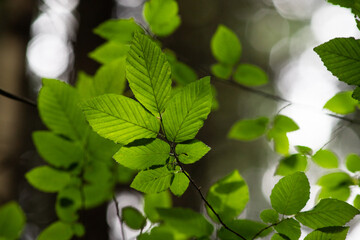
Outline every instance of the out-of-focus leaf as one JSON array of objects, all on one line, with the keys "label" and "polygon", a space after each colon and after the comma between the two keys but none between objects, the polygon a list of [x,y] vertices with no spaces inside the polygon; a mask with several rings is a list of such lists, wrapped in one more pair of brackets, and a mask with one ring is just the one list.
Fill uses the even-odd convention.
[{"label": "out-of-focus leaf", "polygon": [[20,206],[15,202],[9,202],[0,207],[0,238],[6,239],[4,240],[11,239],[19,239],[19,238],[24,227],[25,226],[26,218],[24,213]]},{"label": "out-of-focus leaf", "polygon": [[171,196],[168,191],[162,191],[164,192],[149,194],[145,194],[144,201],[144,211],[148,219],[152,222],[156,222],[160,220],[159,215],[156,209],[159,208],[169,208],[173,205],[172,204]]},{"label": "out-of-focus leaf", "polygon": [[348,170],[354,173],[355,172],[360,171],[360,156],[356,154],[349,154],[346,159],[346,166]]},{"label": "out-of-focus leaf", "polygon": [[245,141],[249,141],[254,140],[262,136],[266,131],[268,125],[269,119],[265,117],[261,117],[259,118],[253,119],[249,119],[241,120],[235,123],[228,134],[228,137],[232,139],[240,140]]},{"label": "out-of-focus leaf", "polygon": [[329,99],[323,107],[335,113],[339,114],[343,114],[343,115],[355,112],[356,108],[359,103],[358,101],[353,98],[352,97],[352,91],[345,91],[347,92],[342,92],[338,93],[333,97],[330,100]]},{"label": "out-of-focus leaf", "polygon": [[338,159],[337,157],[332,151],[324,149],[319,149],[312,157],[313,161],[318,165],[324,168],[337,168],[338,166]]},{"label": "out-of-focus leaf", "polygon": [[220,63],[217,63],[211,66],[211,72],[217,77],[223,79],[229,79],[232,73],[233,67],[230,65],[228,65]]},{"label": "out-of-focus leaf", "polygon": [[146,221],[145,217],[135,208],[131,207],[126,207],[122,209],[122,217],[127,226],[128,226],[133,229],[135,229],[135,230],[144,228]]},{"label": "out-of-focus leaf", "polygon": [[307,159],[304,155],[300,154],[294,154],[281,159],[275,173],[277,175],[286,176],[294,173],[300,171],[305,171],[307,166]]},{"label": "out-of-focus leaf", "polygon": [[264,85],[268,83],[268,77],[266,73],[260,68],[257,66],[250,64],[240,64],[236,69],[234,75],[234,77],[235,81],[243,85],[251,87]]}]

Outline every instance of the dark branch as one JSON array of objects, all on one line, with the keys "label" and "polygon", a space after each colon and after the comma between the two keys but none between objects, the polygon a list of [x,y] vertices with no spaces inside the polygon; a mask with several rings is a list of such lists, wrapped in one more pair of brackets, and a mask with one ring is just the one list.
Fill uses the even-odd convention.
[{"label": "dark branch", "polygon": [[10,99],[24,103],[34,107],[37,107],[37,104],[33,101],[29,99],[23,97],[17,96],[2,89],[0,89],[0,95],[2,95]]},{"label": "dark branch", "polygon": [[256,233],[252,239],[253,240],[257,238],[257,237],[261,235],[261,233],[265,231],[270,228],[275,226],[282,222],[284,220],[282,220],[278,222],[270,225],[262,229],[257,233]]},{"label": "dark branch", "polygon": [[123,240],[125,240],[125,235],[123,223],[122,219],[120,215],[119,205],[115,195],[113,195],[113,200],[115,205],[117,218],[118,218],[122,234],[122,236]]}]

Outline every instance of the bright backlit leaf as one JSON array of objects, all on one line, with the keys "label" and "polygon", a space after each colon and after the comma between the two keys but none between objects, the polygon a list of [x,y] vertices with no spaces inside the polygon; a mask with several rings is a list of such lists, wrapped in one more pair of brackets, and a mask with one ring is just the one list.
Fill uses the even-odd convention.
[{"label": "bright backlit leaf", "polygon": [[273,125],[273,130],[277,132],[285,133],[295,131],[299,129],[299,126],[290,118],[286,116],[282,115],[278,115],[274,118]]},{"label": "bright backlit leaf", "polygon": [[277,232],[286,236],[291,240],[297,240],[300,238],[301,234],[300,223],[295,220],[291,218],[283,220],[281,223],[280,223],[273,228],[277,231]]},{"label": "bright backlit leaf", "polygon": [[164,165],[169,157],[170,155],[170,146],[165,142],[159,139],[154,140],[143,145],[135,146],[127,146],[121,147],[119,151],[112,157],[122,165],[131,169],[136,169],[141,170],[146,169],[154,165]]},{"label": "bright backlit leaf", "polygon": [[324,228],[318,229],[312,232],[305,237],[304,240],[345,240],[349,229],[349,227],[326,227],[328,228]]},{"label": "bright backlit leaf", "polygon": [[38,103],[38,107],[41,118],[45,125],[55,133],[64,135],[74,140],[81,140],[85,135],[87,128],[84,117],[81,112],[81,109],[77,105],[79,102],[79,96],[76,90],[69,85],[61,81],[52,79],[43,79],[43,86],[39,92]]},{"label": "bright backlit leaf", "polygon": [[355,215],[359,214],[359,210],[358,210],[349,204],[345,202],[339,200],[333,199],[322,199],[312,210],[299,213],[296,215],[296,219],[304,225],[309,227],[315,229],[333,226],[342,226],[352,219]]},{"label": "bright backlit leaf", "polygon": [[360,156],[356,154],[349,154],[346,159],[346,166],[349,171],[354,172],[360,171]]},{"label": "bright backlit leaf", "polygon": [[[237,170],[234,170],[233,172],[221,179],[213,185],[209,189],[206,199],[223,220],[229,220],[234,218],[238,216],[244,209],[246,205],[249,200],[249,192],[248,187],[246,183]],[[212,219],[217,222],[218,221],[217,217],[213,214],[211,210],[207,208],[207,212]]]},{"label": "bright backlit leaf", "polygon": [[56,222],[47,227],[44,231],[41,232],[37,239],[38,240],[50,240],[48,239],[55,240],[70,240],[74,234],[72,228],[70,224],[58,221],[59,222]]},{"label": "bright backlit leaf", "polygon": [[157,136],[160,126],[158,120],[144,109],[140,104],[132,99],[119,95],[111,94],[108,94],[93,98],[83,103],[82,106],[83,111],[91,127],[101,136],[111,140],[117,143],[126,144],[138,139],[145,138],[153,138]]},{"label": "bright backlit leaf", "polygon": [[279,214],[273,209],[266,209],[264,210],[260,213],[260,217],[263,222],[268,223],[274,224],[275,223],[279,221]]},{"label": "bright backlit leaf", "polygon": [[225,26],[223,25],[219,25],[216,31],[211,40],[211,47],[212,53],[217,60],[221,63],[229,65],[234,65],[239,59],[241,55],[242,49],[241,44],[238,38],[234,32]]},{"label": "bright backlit leaf", "polygon": [[18,203],[14,202],[8,202],[0,207],[0,239],[10,239],[19,239],[25,225],[26,219],[25,215]]},{"label": "bright backlit leaf", "polygon": [[177,144],[176,147],[175,151],[180,161],[181,162],[185,164],[191,164],[201,159],[211,148],[202,142],[198,140],[194,139],[189,142],[181,144]]},{"label": "bright backlit leaf", "polygon": [[228,65],[220,63],[217,63],[211,66],[211,72],[217,77],[223,79],[229,79],[232,73],[233,67],[230,65]]},{"label": "bright backlit leaf", "polygon": [[143,29],[138,25],[136,23],[131,17],[130,19],[112,19],[105,22],[101,24],[97,27],[94,29],[94,33],[108,40],[123,43],[127,43],[131,42],[134,33],[140,31],[138,32],[143,32]]},{"label": "bright backlit leaf", "polygon": [[209,236],[212,234],[214,228],[205,218],[202,214],[193,211],[189,209],[179,208],[173,208],[165,209],[161,208],[157,210],[161,219],[168,225],[177,230],[186,234],[186,235],[198,238]]},{"label": "bright backlit leaf", "polygon": [[126,225],[135,230],[144,228],[146,221],[145,217],[137,209],[133,207],[126,207],[122,209],[122,218],[124,221]]},{"label": "bright backlit leaf", "polygon": [[44,159],[46,161],[50,164],[56,167],[60,167],[67,168],[73,164],[79,163],[83,157],[83,151],[81,147],[78,143],[69,141],[49,131],[37,131],[33,133],[33,140],[38,152]]},{"label": "bright backlit leaf", "polygon": [[352,91],[348,91],[344,92],[340,92],[338,93],[333,97],[329,100],[327,102],[323,107],[335,113],[339,114],[343,114],[343,115],[355,112],[356,108],[359,103],[358,101],[353,98],[352,97]]},{"label": "bright backlit leaf", "polygon": [[268,83],[268,77],[266,73],[260,68],[257,66],[250,64],[240,64],[236,69],[234,75],[234,80],[239,83],[243,85],[251,87],[264,85]]},{"label": "bright backlit leaf", "polygon": [[339,186],[336,188],[328,188],[324,187],[322,188],[317,196],[317,201],[322,200],[320,199],[330,198],[337,199],[342,201],[346,201],[349,197],[351,192],[349,186],[345,185],[346,186]]},{"label": "bright backlit leaf", "polygon": [[180,92],[173,97],[169,102],[163,116],[163,120],[166,136],[170,141],[177,142],[181,142],[192,139],[194,138],[199,130],[203,125],[204,120],[206,119],[211,110],[212,102],[212,97],[210,81],[210,77],[206,77],[189,84],[182,88]]},{"label": "bright backlit leaf", "polygon": [[313,161],[318,165],[324,168],[329,168],[327,169],[333,168],[337,168],[338,166],[338,159],[337,157],[332,151],[324,149],[319,149],[312,157]]},{"label": "bright backlit leaf", "polygon": [[95,96],[95,90],[93,84],[93,77],[82,71],[81,70],[78,74],[78,77],[76,83],[76,89],[81,99],[88,99]]},{"label": "bright backlit leaf", "polygon": [[155,34],[159,36],[165,36],[169,35],[174,32],[181,22],[181,20],[178,14],[178,3],[174,0],[150,0],[145,3],[143,12],[145,20],[147,21],[150,27],[151,31]]},{"label": "bright backlit leaf", "polygon": [[359,194],[357,195],[356,196],[353,202],[354,207],[357,207],[355,208],[360,209],[360,195]]},{"label": "bright backlit leaf", "polygon": [[115,42],[106,42],[106,43],[100,46],[93,51],[89,53],[89,56],[93,59],[99,62],[99,63],[106,64],[110,63],[121,58],[125,58],[130,48],[130,46],[129,45]]},{"label": "bright backlit leaf", "polygon": [[259,117],[261,118],[251,119],[247,119],[241,120],[235,123],[232,127],[228,134],[229,138],[238,140],[247,141],[255,140],[265,134],[268,125],[269,119],[265,117]]},{"label": "bright backlit leaf", "polygon": [[187,189],[189,185],[189,180],[183,172],[180,172],[180,170],[178,167],[177,170],[178,172],[175,173],[173,179],[171,183],[170,189],[173,194],[177,196],[181,196]]},{"label": "bright backlit leaf", "polygon": [[280,161],[277,168],[275,173],[276,175],[285,176],[292,174],[299,171],[305,172],[307,165],[307,159],[304,155],[300,154],[294,154],[281,159]]},{"label": "bright backlit leaf", "polygon": [[150,170],[145,170],[138,173],[134,179],[130,186],[135,189],[142,192],[147,193],[157,193],[165,190],[169,188],[171,184],[171,179],[173,175],[173,173],[168,170],[166,166]]},{"label": "bright backlit leaf", "polygon": [[289,175],[281,179],[274,187],[270,196],[272,207],[278,212],[286,215],[290,215],[298,213],[306,204],[309,199],[310,193],[310,187],[309,182],[306,176],[303,172],[298,172],[291,175]]},{"label": "bright backlit leaf", "polygon": [[295,148],[300,154],[311,156],[313,153],[312,149],[308,147],[299,145],[296,145]]},{"label": "bright backlit leaf", "polygon": [[360,85],[360,41],[353,38],[335,38],[314,48],[314,50],[320,57],[327,69],[335,76],[340,80],[350,85]]},{"label": "bright backlit leaf", "polygon": [[40,190],[46,192],[56,192],[61,190],[62,189],[69,183],[70,179],[70,174],[67,172],[57,170],[47,166],[40,166],[42,167],[37,167],[26,173],[25,177],[31,185]]},{"label": "bright backlit leaf", "polygon": [[[262,229],[268,226],[264,224],[259,222],[243,219],[237,219],[231,221],[227,223],[228,227],[230,228],[247,239],[251,239]],[[236,240],[241,239],[233,233],[229,231],[223,227],[221,227],[221,228],[218,232],[218,237],[223,240]],[[267,235],[272,232],[272,229],[267,229],[260,234],[259,237],[263,237]]]},{"label": "bright backlit leaf", "polygon": [[138,101],[157,117],[164,111],[165,105],[170,97],[171,85],[171,70],[165,54],[161,51],[160,47],[147,36],[139,33],[135,33],[128,56],[126,60],[126,76],[129,82],[130,87]]},{"label": "bright backlit leaf", "polygon": [[336,188],[340,186],[348,186],[354,183],[353,182],[352,178],[346,173],[344,172],[335,172],[323,176],[318,180],[317,185],[328,188]]},{"label": "bright backlit leaf", "polygon": [[162,191],[164,192],[149,194],[145,194],[144,199],[144,211],[146,215],[147,218],[152,222],[156,222],[160,220],[159,215],[157,211],[157,208],[169,208],[173,205],[172,204],[171,196],[168,191]]}]

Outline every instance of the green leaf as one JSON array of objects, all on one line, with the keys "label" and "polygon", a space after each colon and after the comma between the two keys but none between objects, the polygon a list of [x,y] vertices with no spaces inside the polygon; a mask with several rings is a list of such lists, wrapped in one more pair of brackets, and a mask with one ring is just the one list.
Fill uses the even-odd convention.
[{"label": "green leaf", "polygon": [[107,64],[112,62],[121,58],[125,58],[130,48],[130,46],[129,45],[115,42],[106,42],[106,43],[96,48],[96,49],[89,53],[89,57],[97,61],[102,64]]},{"label": "green leaf", "polygon": [[203,215],[200,214],[189,209],[179,208],[172,208],[168,209],[160,208],[158,211],[160,218],[167,224],[180,232],[186,233],[186,235],[198,238],[211,235],[214,229],[212,225],[205,219]]},{"label": "green leaf", "polygon": [[174,142],[181,142],[192,139],[194,138],[199,130],[202,126],[204,121],[207,117],[211,110],[212,100],[210,77],[206,77],[187,85],[177,94],[170,100],[163,115],[163,122],[167,139]]},{"label": "green leaf", "polygon": [[144,228],[146,224],[146,220],[144,216],[136,208],[132,207],[126,207],[122,209],[122,218],[126,224],[126,225],[135,230]]},{"label": "green leaf", "polygon": [[125,59],[119,59],[103,66],[99,68],[94,77],[93,84],[95,95],[93,96],[97,96],[109,93],[122,94],[125,88],[126,83],[125,76]]},{"label": "green leaf", "polygon": [[47,227],[44,231],[41,232],[37,239],[38,240],[50,240],[48,239],[55,240],[70,240],[74,234],[72,228],[70,224],[64,223],[59,221],[57,222],[56,222]]},{"label": "green leaf", "polygon": [[360,195],[359,194],[357,195],[356,196],[353,202],[354,207],[357,207],[355,208],[360,209]]},{"label": "green leaf", "polygon": [[90,99],[82,104],[82,108],[87,119],[91,127],[101,136],[111,140],[117,143],[126,144],[138,139],[145,138],[155,138],[159,132],[160,125],[156,118],[149,113],[137,102],[129,98],[120,95],[110,94],[100,96]]},{"label": "green leaf", "polygon": [[327,69],[335,76],[340,80],[350,85],[360,85],[360,41],[353,38],[335,38],[313,49],[320,57]]},{"label": "green leaf", "polygon": [[323,107],[335,113],[339,114],[343,114],[343,115],[355,112],[358,104],[360,103],[352,97],[352,91],[348,91],[344,92],[340,92],[338,93],[333,97],[330,100],[329,99]]},{"label": "green leaf", "polygon": [[307,166],[307,157],[301,154],[294,154],[281,159],[275,173],[277,175],[286,176],[294,173],[300,171],[305,171]]},{"label": "green leaf", "polygon": [[95,90],[93,84],[93,77],[89,75],[84,72],[80,71],[78,74],[78,77],[76,83],[76,88],[81,99],[87,99],[95,96]]},{"label": "green leaf", "polygon": [[67,187],[63,189],[58,193],[56,201],[55,208],[57,215],[61,221],[70,223],[76,221],[79,217],[77,211],[81,208],[82,204],[82,200],[81,193],[78,187],[70,186],[72,187]]},{"label": "green leaf", "polygon": [[175,172],[174,177],[171,184],[170,189],[173,194],[177,196],[181,196],[187,189],[189,185],[189,180],[183,172],[180,172],[180,170],[178,167],[176,174]]},{"label": "green leaf", "polygon": [[295,131],[299,129],[299,126],[290,118],[286,116],[282,115],[278,115],[274,118],[273,125],[273,130],[280,133],[285,133]]},{"label": "green leaf", "polygon": [[70,175],[68,172],[60,171],[57,170],[47,166],[40,166],[42,167],[37,167],[26,173],[25,177],[31,185],[40,190],[46,192],[56,192],[61,190],[62,189],[69,183],[70,179]]},{"label": "green leaf", "polygon": [[202,142],[198,140],[194,139],[186,143],[181,144],[177,144],[175,150],[176,154],[178,155],[179,161],[185,164],[190,164],[194,163],[202,158],[211,148]]},{"label": "green leaf", "polygon": [[110,168],[106,163],[98,161],[91,161],[93,162],[88,162],[86,166],[84,166],[83,173],[83,179],[88,183],[96,185],[103,185],[103,186],[112,182],[113,178],[113,174],[112,170],[113,166]]},{"label": "green leaf", "polygon": [[323,187],[319,193],[317,197],[317,201],[323,199],[328,198],[332,198],[340,200],[345,201],[349,198],[351,192],[349,186],[340,186],[336,188],[329,188]]},{"label": "green leaf", "polygon": [[170,97],[171,85],[171,72],[169,63],[167,61],[166,55],[161,51],[160,47],[147,36],[136,32],[126,61],[126,76],[129,82],[130,87],[138,101],[157,117],[164,111],[165,105]]},{"label": "green leaf", "polygon": [[212,53],[217,60],[221,63],[229,65],[234,65],[239,59],[241,55],[242,49],[241,44],[238,38],[234,32],[225,26],[223,25],[219,25],[216,31],[211,40],[211,47]]},{"label": "green leaf", "polygon": [[335,240],[345,240],[346,238],[347,233],[349,229],[349,227],[326,227],[328,228],[324,228],[318,229],[312,232],[305,237],[304,240],[330,240],[328,239]]},{"label": "green leaf", "polygon": [[274,227],[277,232],[286,236],[291,240],[297,240],[300,238],[301,234],[300,223],[295,220],[291,218],[281,221],[278,225],[277,225]]},{"label": "green leaf", "polygon": [[333,199],[322,199],[312,210],[299,213],[296,215],[296,219],[304,225],[314,229],[333,226],[341,226],[345,224],[352,219],[355,215],[359,214],[359,210],[358,210],[349,204],[345,202],[339,200]]},{"label": "green leaf", "polygon": [[230,65],[228,65],[220,63],[217,63],[211,66],[211,72],[217,77],[221,79],[229,79],[232,73],[233,67]]},{"label": "green leaf", "polygon": [[117,162],[128,168],[133,169],[143,170],[155,165],[165,165],[166,161],[170,155],[170,146],[165,142],[159,139],[154,139],[154,140],[144,145],[136,146],[125,146],[120,149],[113,157]]},{"label": "green leaf", "polygon": [[[226,221],[234,218],[238,216],[242,212],[246,205],[249,199],[249,192],[248,187],[246,183],[237,170],[234,170],[233,172],[221,179],[213,185],[210,188],[206,198],[215,211],[219,214],[222,219]],[[212,219],[217,222],[218,221],[217,217],[213,214],[211,210],[207,208],[207,212]]]},{"label": "green leaf", "polygon": [[18,203],[12,201],[5,204],[0,207],[0,238],[9,239],[19,239],[25,225],[26,219],[25,215]]},{"label": "green leaf", "polygon": [[234,80],[239,83],[246,86],[252,87],[259,86],[267,84],[269,80],[267,75],[262,69],[257,66],[250,64],[240,64],[236,69],[234,75]]},{"label": "green leaf", "polygon": [[228,134],[228,137],[232,139],[240,140],[245,141],[251,141],[256,139],[262,136],[266,131],[268,125],[269,119],[265,117],[259,117],[261,118],[251,119],[247,119],[241,120],[235,123],[232,127]]},{"label": "green leaf", "polygon": [[[360,88],[359,86],[355,88],[353,92],[352,97],[357,100],[360,101]],[[358,29],[360,26],[360,21],[358,21]]]},{"label": "green leaf", "polygon": [[135,171],[124,166],[120,164],[118,164],[117,171],[117,181],[122,184],[126,184],[128,185],[132,180],[134,176],[135,172]]},{"label": "green leaf", "polygon": [[130,19],[125,19],[109,20],[101,24],[97,27],[94,29],[94,33],[108,40],[109,40],[122,43],[127,43],[131,42],[134,33],[138,31],[143,32],[142,28],[138,25],[136,23],[131,17]]},{"label": "green leaf", "polygon": [[360,15],[360,2],[357,0],[328,0],[328,2],[334,4],[334,5],[338,5],[342,7],[349,8],[351,9],[352,13],[358,16]]},{"label": "green leaf", "polygon": [[327,169],[333,168],[337,168],[338,166],[338,159],[336,155],[331,151],[330,150],[320,149],[312,156],[313,161],[318,165],[324,168],[329,168]]},{"label": "green leaf", "polygon": [[74,88],[67,84],[58,80],[50,79],[43,79],[43,86],[39,93],[38,102],[38,108],[42,120],[47,127],[57,134],[64,135],[74,140],[81,140],[85,135],[87,128],[85,121],[80,109],[77,105],[79,101],[79,97],[77,92]]},{"label": "green leaf", "polygon": [[162,167],[151,170],[141,171],[138,173],[133,181],[130,186],[135,189],[142,192],[147,193],[157,193],[165,190],[170,187],[171,183],[171,179],[173,175],[173,173],[168,170],[166,166]]},{"label": "green leaf", "polygon": [[78,163],[82,160],[83,156],[83,151],[80,145],[74,142],[71,142],[63,138],[58,136],[52,132],[46,131],[37,131],[33,133],[33,141],[38,151],[42,158],[50,164],[56,167],[60,167],[67,168],[73,164]]},{"label": "green leaf", "polygon": [[172,76],[175,81],[179,84],[185,85],[195,81],[199,78],[198,77],[195,71],[189,66],[181,62],[177,61],[175,62],[170,63],[171,67]]},{"label": "green leaf", "polygon": [[358,171],[360,171],[360,156],[356,154],[349,154],[346,159],[346,166],[348,170],[354,173]]},{"label": "green leaf", "polygon": [[309,199],[310,193],[310,186],[308,180],[306,176],[303,172],[298,172],[291,175],[289,175],[283,178],[277,183],[273,189],[270,197],[272,206],[277,212],[287,215],[297,214],[306,204]]},{"label": "green leaf", "polygon": [[336,188],[340,186],[348,186],[353,184],[353,180],[352,179],[347,173],[343,172],[335,172],[323,176],[318,180],[317,185],[328,188]]},{"label": "green leaf", "polygon": [[152,222],[156,222],[160,220],[159,214],[158,213],[156,209],[159,208],[169,208],[173,205],[172,204],[171,196],[168,191],[163,191],[163,192],[152,194],[145,194],[144,199],[144,211],[148,219]]},{"label": "green leaf", "polygon": [[271,238],[271,240],[290,240],[287,236],[283,235],[284,234],[275,233]]},{"label": "green leaf", "polygon": [[[247,239],[251,239],[261,230],[266,227],[268,226],[264,224],[259,222],[243,219],[237,219],[231,221],[227,223],[228,227],[240,234]],[[223,227],[221,227],[221,228],[218,232],[218,237],[223,240],[236,240],[241,239],[233,233],[229,231]],[[263,237],[271,233],[273,229],[267,229],[260,234],[259,237]]]},{"label": "green leaf", "polygon": [[76,224],[72,224],[72,228],[74,235],[75,235],[80,238],[81,236],[82,238],[85,234],[85,228],[83,224],[79,223],[74,223]]},{"label": "green leaf", "polygon": [[260,213],[260,217],[263,222],[268,223],[274,224],[275,223],[279,221],[279,214],[273,209],[266,209],[264,210]]},{"label": "green leaf", "polygon": [[311,156],[313,153],[312,149],[308,147],[299,145],[296,145],[295,148],[298,152],[299,153],[305,155]]},{"label": "green leaf", "polygon": [[174,0],[150,0],[144,4],[144,8],[143,12],[145,20],[146,20],[150,27],[151,31],[155,34],[159,36],[167,36],[174,32],[181,22],[181,20],[178,14],[178,3]]},{"label": "green leaf", "polygon": [[268,137],[271,141],[272,138],[274,142],[275,151],[278,152],[278,153],[286,156],[289,152],[289,141],[286,133],[277,131],[273,129],[271,129],[268,133]]}]

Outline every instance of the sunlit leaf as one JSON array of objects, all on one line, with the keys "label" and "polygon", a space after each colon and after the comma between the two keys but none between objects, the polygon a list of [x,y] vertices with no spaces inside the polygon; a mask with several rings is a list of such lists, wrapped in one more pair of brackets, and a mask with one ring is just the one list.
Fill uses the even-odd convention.
[{"label": "sunlit leaf", "polygon": [[144,199],[144,211],[146,215],[146,216],[151,222],[155,222],[159,221],[159,215],[156,209],[159,208],[168,208],[172,206],[172,203],[171,196],[168,191],[162,191],[164,192],[149,194],[145,194]]},{"label": "sunlit leaf", "polygon": [[165,36],[169,35],[174,32],[181,22],[181,20],[178,14],[178,3],[174,0],[149,0],[144,4],[144,8],[143,12],[145,20],[149,23],[152,32],[159,36]]},{"label": "sunlit leaf", "polygon": [[126,225],[135,230],[144,228],[146,221],[145,217],[137,209],[133,207],[126,207],[122,209],[122,218],[124,221]]},{"label": "sunlit leaf", "polygon": [[312,232],[305,237],[304,240],[345,240],[349,229],[349,227],[326,227],[328,228],[324,228],[318,229]]},{"label": "sunlit leaf", "polygon": [[296,145],[295,148],[300,154],[311,156],[313,153],[312,149],[308,147],[299,145]]},{"label": "sunlit leaf", "polygon": [[352,97],[352,91],[348,91],[344,92],[340,92],[338,93],[333,97],[330,100],[329,99],[323,107],[335,113],[340,114],[347,114],[352,113],[356,111],[356,108],[359,103],[358,101],[353,98]]},{"label": "sunlit leaf", "polygon": [[291,215],[296,213],[300,211],[306,204],[309,199],[310,193],[310,187],[309,182],[306,176],[303,172],[298,172],[291,175],[289,175],[283,178],[275,185],[273,189],[270,197],[272,206],[277,212],[287,215]]},{"label": "sunlit leaf", "polygon": [[116,42],[106,42],[106,43],[96,48],[96,49],[89,53],[89,56],[93,59],[99,62],[99,63],[106,64],[110,63],[121,58],[125,58],[130,48],[130,46],[129,45]]},{"label": "sunlit leaf", "polygon": [[174,174],[174,177],[171,183],[170,189],[173,194],[177,196],[181,196],[187,189],[189,185],[189,180],[183,172],[182,171],[181,173],[179,168],[177,168],[177,171],[179,171]]},{"label": "sunlit leaf", "polygon": [[142,192],[147,193],[157,193],[165,190],[170,187],[171,183],[171,179],[173,175],[173,173],[168,170],[166,166],[150,170],[145,170],[138,173],[134,179],[130,186],[135,189]]},{"label": "sunlit leaf", "polygon": [[0,238],[5,240],[9,239],[19,239],[25,225],[26,219],[25,215],[18,203],[12,201],[5,204],[0,207]]},{"label": "sunlit leaf", "polygon": [[295,218],[304,225],[314,229],[333,226],[342,226],[352,219],[355,215],[359,214],[359,210],[358,210],[349,204],[345,202],[339,200],[333,199],[322,199],[312,210],[298,213]]},{"label": "sunlit leaf", "polygon": [[40,166],[42,167],[37,167],[26,173],[25,177],[31,185],[40,190],[46,192],[56,192],[64,188],[70,180],[70,175],[68,172],[62,171],[57,170],[47,166]]},{"label": "sunlit leaf", "polygon": [[340,80],[350,85],[360,85],[360,41],[353,38],[335,38],[314,48],[314,50],[320,57],[327,69],[335,76]]},{"label": "sunlit leaf", "polygon": [[185,164],[190,164],[195,162],[201,159],[211,148],[202,142],[194,139],[192,141],[181,144],[177,144],[176,147],[175,151],[180,161],[181,162]]},{"label": "sunlit leaf", "polygon": [[281,159],[276,170],[275,174],[277,175],[286,176],[294,173],[300,171],[305,171],[307,166],[307,159],[304,155],[300,154],[294,154]]},{"label": "sunlit leaf", "polygon": [[225,26],[223,25],[219,25],[211,40],[211,47],[212,53],[217,60],[221,63],[227,64],[230,65],[234,65],[239,59],[241,55],[242,49],[241,44],[238,38],[234,32]]},{"label": "sunlit leaf", "polygon": [[359,194],[357,195],[356,196],[353,202],[354,207],[357,207],[355,208],[360,209],[360,195]]},{"label": "sunlit leaf", "polygon": [[149,113],[137,102],[129,98],[120,95],[110,94],[100,96],[90,99],[82,104],[82,108],[87,119],[90,125],[99,135],[114,141],[115,142],[125,144],[129,143],[137,139],[146,138],[152,138],[156,137],[160,127],[160,125],[156,118]]},{"label": "sunlit leaf", "polygon": [[277,115],[274,119],[273,125],[273,129],[277,132],[281,132],[284,133],[295,131],[299,129],[299,126],[290,118],[286,116],[282,115]]},{"label": "sunlit leaf", "polygon": [[[220,180],[210,187],[206,198],[215,211],[219,214],[222,219],[227,220],[232,219],[236,217],[242,212],[246,205],[249,199],[249,192],[248,187],[246,183],[237,170],[234,171]],[[217,222],[218,221],[217,217],[213,214],[211,210],[207,208],[207,212],[212,219]]]},{"label": "sunlit leaf", "polygon": [[136,169],[141,170],[146,169],[154,165],[164,165],[169,157],[170,155],[170,145],[160,139],[156,139],[144,145],[134,146],[125,146],[120,149],[113,157],[115,160],[124,166],[132,169]]},{"label": "sunlit leaf", "polygon": [[250,64],[240,64],[236,69],[234,75],[234,80],[239,83],[246,86],[250,86],[251,87],[264,85],[268,83],[268,77],[266,73],[260,68],[257,66]]},{"label": "sunlit leaf", "polygon": [[337,168],[338,166],[338,159],[337,157],[332,151],[324,149],[319,149],[312,157],[313,161],[318,165],[324,168]]},{"label": "sunlit leaf", "polygon": [[279,221],[279,214],[273,209],[266,209],[264,210],[260,213],[260,217],[263,222],[267,223],[271,223],[271,224],[275,223]]},{"label": "sunlit leaf", "polygon": [[360,156],[356,154],[349,154],[346,159],[346,166],[349,171],[354,172],[360,171]]},{"label": "sunlit leaf", "polygon": [[59,222],[56,222],[47,227],[44,231],[41,232],[37,239],[38,240],[50,240],[48,239],[55,240],[69,240],[71,239],[73,235],[73,231],[71,225],[63,222],[57,221]]},{"label": "sunlit leaf", "polygon": [[229,138],[238,140],[247,141],[255,140],[265,134],[268,125],[269,119],[265,117],[259,117],[261,118],[251,119],[247,119],[241,120],[235,123],[232,127],[228,135]]},{"label": "sunlit leaf", "polygon": [[142,28],[138,25],[135,23],[134,19],[130,18],[131,19],[112,19],[105,22],[101,24],[97,27],[94,29],[94,33],[108,40],[114,41],[122,43],[128,43],[132,40],[134,32],[143,32]]},{"label": "sunlit leaf", "polygon": [[170,96],[171,86],[171,73],[170,66],[165,55],[161,50],[160,47],[147,36],[139,33],[135,33],[128,56],[126,60],[126,76],[129,82],[130,87],[138,101],[157,117],[164,111],[165,105]]},{"label": "sunlit leaf", "polygon": [[170,141],[177,142],[181,142],[192,139],[194,138],[199,130],[203,125],[204,120],[205,120],[210,112],[212,103],[212,98],[210,80],[209,76],[201,79],[189,84],[182,88],[180,92],[173,97],[169,102],[163,116],[163,120],[166,136]]},{"label": "sunlit leaf", "polygon": [[300,238],[301,234],[300,223],[295,220],[291,218],[283,220],[281,223],[280,223],[273,228],[277,231],[277,232],[286,236],[291,240],[297,240]]}]

